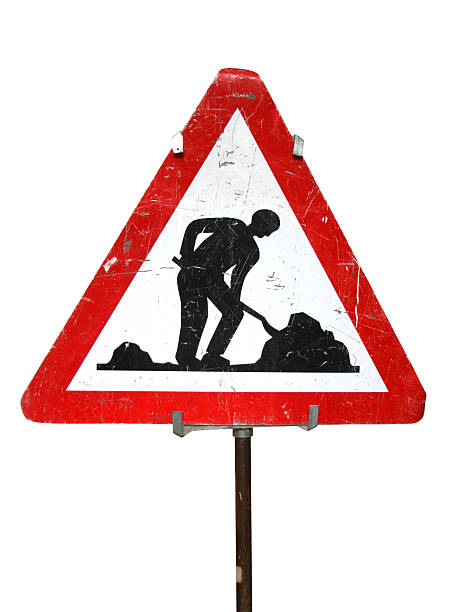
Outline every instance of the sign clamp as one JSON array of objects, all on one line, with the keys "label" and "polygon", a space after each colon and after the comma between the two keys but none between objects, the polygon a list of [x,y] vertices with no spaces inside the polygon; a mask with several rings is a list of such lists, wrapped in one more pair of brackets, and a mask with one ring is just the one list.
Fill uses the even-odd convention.
[{"label": "sign clamp", "polygon": [[298,158],[302,158],[303,157],[303,153],[304,141],[301,137],[295,134],[293,137],[294,142],[293,151],[293,156]]},{"label": "sign clamp", "polygon": [[[182,438],[193,431],[208,430],[231,429],[236,437],[236,432],[247,430],[247,425],[191,425],[183,423],[183,415],[182,411],[173,411],[172,416],[173,434],[174,434]],[[314,428],[318,425],[319,411],[319,405],[309,405],[308,422],[306,425],[295,425],[306,431],[308,431]],[[255,427],[263,427],[263,425],[255,425]]]}]

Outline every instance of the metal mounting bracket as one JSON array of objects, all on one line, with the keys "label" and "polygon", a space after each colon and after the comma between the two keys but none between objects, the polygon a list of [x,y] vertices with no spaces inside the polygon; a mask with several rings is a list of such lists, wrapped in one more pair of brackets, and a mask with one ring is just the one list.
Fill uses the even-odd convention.
[{"label": "metal mounting bracket", "polygon": [[183,139],[183,137],[182,132],[177,132],[172,138],[172,150],[175,156],[176,155],[182,155],[184,150]]},{"label": "metal mounting bracket", "polygon": [[318,425],[319,409],[319,405],[309,405],[309,408],[308,421],[307,425],[300,425],[301,428],[307,431],[308,431],[314,428]]},{"label": "metal mounting bracket", "polygon": [[[193,431],[206,430],[228,429],[232,429],[234,437],[250,437],[253,433],[253,428],[246,425],[237,426],[233,425],[183,425],[183,413],[180,411],[172,411],[172,417],[173,433],[178,436],[183,438],[184,436]],[[318,425],[319,405],[309,405],[308,421],[307,425],[298,425],[303,429],[308,431],[314,428]]]},{"label": "metal mounting bracket", "polygon": [[181,411],[172,411],[172,417],[173,433],[178,436],[183,437],[189,433],[193,431],[206,430],[229,429],[239,429],[239,426],[225,425],[183,425],[183,415]]},{"label": "metal mounting bracket", "polygon": [[173,433],[179,437],[183,437],[192,430],[190,426],[183,426],[183,417],[181,411],[173,411],[172,414]]},{"label": "metal mounting bracket", "polygon": [[295,134],[293,137],[294,142],[293,149],[293,156],[295,157],[302,158],[303,156],[303,152],[304,140],[299,136]]}]

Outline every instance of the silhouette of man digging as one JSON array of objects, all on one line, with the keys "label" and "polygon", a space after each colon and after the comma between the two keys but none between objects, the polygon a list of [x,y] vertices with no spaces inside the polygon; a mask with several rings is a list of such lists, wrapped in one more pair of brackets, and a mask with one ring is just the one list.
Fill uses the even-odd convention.
[{"label": "silhouette of man digging", "polygon": [[[243,317],[243,311],[240,301],[242,287],[247,274],[259,259],[260,254],[254,236],[260,237],[269,236],[280,227],[279,215],[269,210],[260,210],[255,212],[249,225],[238,219],[223,218],[198,219],[191,222],[186,229],[180,251],[182,258],[173,260],[181,267],[177,280],[181,304],[181,326],[176,358],[181,370],[227,370],[231,363],[222,356],[234,335]],[[207,352],[200,362],[195,356],[208,316],[208,299],[221,311],[221,319],[208,345]],[[201,233],[212,233],[196,249],[195,247],[196,238]],[[229,287],[224,280],[224,273],[234,267]]]}]

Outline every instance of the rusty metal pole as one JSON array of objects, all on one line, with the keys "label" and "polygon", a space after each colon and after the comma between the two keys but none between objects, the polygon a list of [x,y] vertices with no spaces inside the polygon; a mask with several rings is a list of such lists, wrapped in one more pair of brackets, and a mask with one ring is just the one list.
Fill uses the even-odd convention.
[{"label": "rusty metal pole", "polygon": [[237,612],[252,612],[252,549],[251,526],[251,437],[253,433],[252,428],[232,429],[235,439],[235,494],[236,516],[236,584]]}]

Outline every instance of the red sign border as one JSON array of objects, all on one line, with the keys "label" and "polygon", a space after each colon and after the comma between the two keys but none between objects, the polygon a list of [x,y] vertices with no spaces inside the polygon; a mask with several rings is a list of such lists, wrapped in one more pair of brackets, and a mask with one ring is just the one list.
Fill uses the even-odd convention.
[{"label": "red sign border", "polygon": [[[107,273],[102,265],[21,399],[26,418],[40,422],[79,423],[172,423],[172,411],[182,410],[184,423],[214,425],[294,425],[307,424],[310,404],[319,404],[319,424],[377,423],[412,423],[421,419],[424,411],[425,393],[410,363],[336,221],[303,159],[294,157],[292,138],[260,77],[254,72],[236,69],[224,69],[219,72],[183,131],[184,155],[177,156],[170,152],[105,260],[116,258],[116,262]],[[68,386],[159,235],[223,130],[238,107],[334,287],[387,387],[388,392],[265,392],[212,393],[204,392],[144,392],[66,391]]]}]

